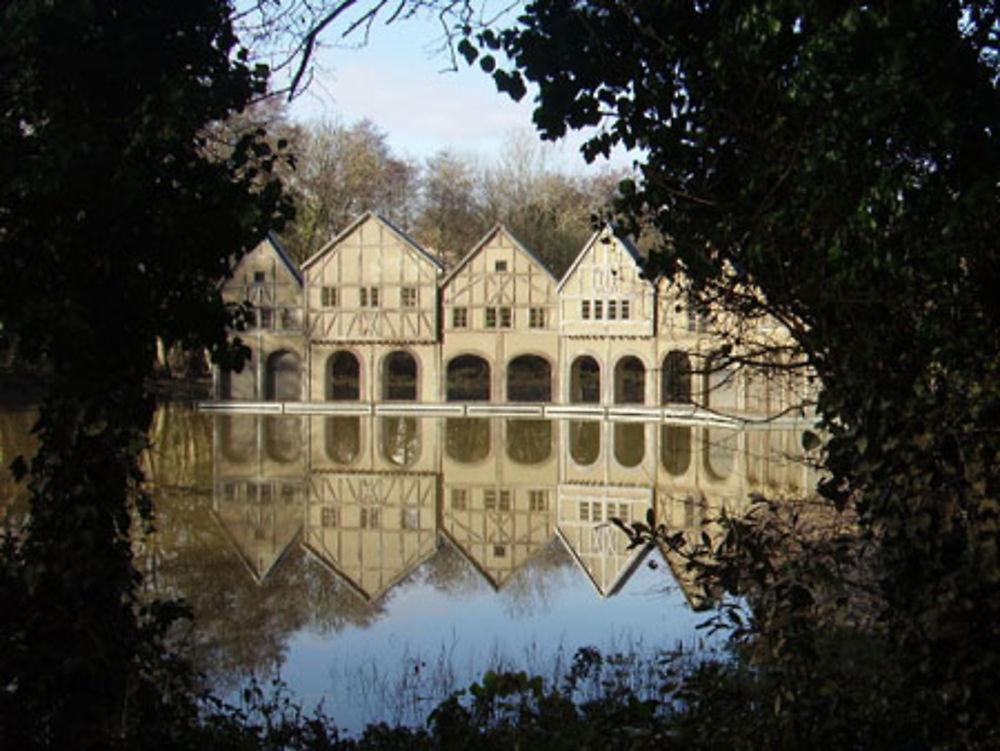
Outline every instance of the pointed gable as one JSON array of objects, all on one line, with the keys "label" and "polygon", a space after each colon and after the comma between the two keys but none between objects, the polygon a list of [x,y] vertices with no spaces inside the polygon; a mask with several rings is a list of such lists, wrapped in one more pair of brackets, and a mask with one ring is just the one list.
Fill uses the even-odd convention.
[{"label": "pointed gable", "polygon": [[443,271],[442,263],[384,217],[368,212],[359,217],[303,264],[306,287],[308,319],[307,334],[314,341],[353,340],[357,341],[434,342],[437,336],[438,283]]},{"label": "pointed gable", "polygon": [[643,259],[635,245],[626,238],[619,238],[607,227],[593,234],[564,275],[559,284],[561,330],[563,334],[590,336],[653,336],[655,332],[656,306],[655,285],[643,277]]}]

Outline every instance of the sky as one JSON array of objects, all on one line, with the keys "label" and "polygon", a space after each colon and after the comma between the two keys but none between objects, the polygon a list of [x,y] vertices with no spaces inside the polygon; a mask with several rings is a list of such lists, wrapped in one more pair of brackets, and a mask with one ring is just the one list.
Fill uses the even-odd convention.
[{"label": "sky", "polygon": [[[434,18],[424,18],[374,26],[367,45],[351,48],[332,47],[335,36],[327,32],[324,38],[328,44],[317,56],[317,70],[309,89],[292,103],[291,116],[300,121],[327,119],[349,123],[367,117],[388,134],[389,143],[398,154],[421,160],[444,148],[492,161],[512,132],[532,130],[532,92],[517,103],[497,92],[491,77],[459,60],[459,71],[446,71],[451,59],[440,48],[442,40],[440,27]],[[582,140],[578,135],[551,146],[548,163],[568,171],[585,174],[601,167],[588,167],[577,149]],[[625,154],[615,156],[610,166],[628,166],[631,160]]]}]

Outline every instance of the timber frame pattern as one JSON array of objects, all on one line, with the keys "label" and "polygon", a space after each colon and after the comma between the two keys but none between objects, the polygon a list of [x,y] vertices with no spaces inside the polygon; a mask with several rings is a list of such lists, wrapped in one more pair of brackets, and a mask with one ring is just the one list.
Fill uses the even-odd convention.
[{"label": "timber frame pattern", "polygon": [[[722,353],[727,322],[721,316],[691,304],[682,284],[668,279],[648,280],[642,274],[643,259],[633,244],[606,229],[594,234],[560,280],[504,226],[497,225],[451,270],[386,219],[370,212],[360,216],[298,269],[272,235],[242,259],[222,291],[228,303],[251,302],[255,313],[245,331],[236,333],[252,352],[242,373],[216,372],[212,409],[298,413],[370,414],[375,413],[573,415],[665,419],[688,416],[766,419],[784,415],[808,417],[809,381],[802,371],[735,368]],[[758,325],[757,340],[788,344],[779,326]]]}]

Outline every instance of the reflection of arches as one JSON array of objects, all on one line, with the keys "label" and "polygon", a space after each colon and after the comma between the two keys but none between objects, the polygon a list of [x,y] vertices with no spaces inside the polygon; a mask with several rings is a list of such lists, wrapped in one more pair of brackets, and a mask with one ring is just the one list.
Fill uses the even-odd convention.
[{"label": "reflection of arches", "polygon": [[690,426],[665,424],[661,426],[660,451],[661,462],[664,468],[669,474],[677,476],[685,473],[690,465],[692,452],[691,441],[691,434],[692,430]]},{"label": "reflection of arches", "polygon": [[413,355],[406,351],[401,350],[390,353],[383,359],[383,371],[382,398],[386,400],[402,400],[415,401],[418,397],[418,369],[417,362]]},{"label": "reflection of arches", "polygon": [[219,399],[224,400],[251,400],[259,398],[256,387],[256,354],[252,351],[250,355],[243,363],[242,370],[238,372],[220,369],[219,374]]},{"label": "reflection of arches", "polygon": [[490,401],[490,366],[486,360],[476,355],[466,354],[454,358],[448,363],[446,389],[448,401]]},{"label": "reflection of arches", "polygon": [[690,403],[692,400],[690,359],[686,353],[678,350],[672,350],[665,358],[662,365],[661,382],[661,403]]},{"label": "reflection of arches", "polygon": [[508,420],[506,427],[506,452],[509,460],[522,464],[538,464],[548,459],[552,452],[552,422],[548,420]]},{"label": "reflection of arches", "polygon": [[645,453],[645,426],[641,423],[614,423],[614,452],[616,461],[623,467],[628,468],[638,466],[643,460]]},{"label": "reflection of arches", "polygon": [[250,461],[253,456],[256,443],[256,418],[253,416],[217,415],[220,438],[220,448],[223,456],[227,461],[235,463],[242,463]]},{"label": "reflection of arches", "polygon": [[326,417],[324,428],[324,438],[326,455],[333,461],[340,464],[351,464],[357,459],[360,453],[361,439],[361,426],[359,417],[342,416]]},{"label": "reflection of arches", "polygon": [[301,420],[297,417],[283,417],[267,416],[264,422],[264,442],[268,458],[279,463],[286,463],[294,461],[300,457],[302,447]]},{"label": "reflection of arches", "polygon": [[576,358],[571,365],[570,376],[570,403],[597,403],[601,402],[600,383],[600,365],[594,357],[584,355]]},{"label": "reflection of arches", "polygon": [[552,370],[551,365],[545,358],[535,355],[525,354],[512,359],[507,366],[507,401],[514,402],[550,402],[552,395]]},{"label": "reflection of arches", "polygon": [[445,425],[445,447],[446,455],[451,459],[460,463],[474,463],[483,460],[488,457],[491,448],[490,427],[490,420],[482,418],[448,418]]},{"label": "reflection of arches", "polygon": [[601,423],[593,421],[571,421],[569,425],[569,443],[570,455],[574,462],[582,466],[587,466],[594,463],[599,457],[601,445]]},{"label": "reflection of arches", "polygon": [[334,401],[351,401],[360,399],[360,364],[358,358],[351,352],[344,350],[340,350],[329,356],[326,362],[326,399]]},{"label": "reflection of arches", "polygon": [[645,384],[645,366],[637,356],[628,355],[619,360],[615,368],[615,379],[614,400],[616,404],[644,404]]},{"label": "reflection of arches", "polygon": [[272,401],[298,401],[301,397],[300,362],[297,354],[288,350],[279,350],[269,356],[266,362],[265,399]]},{"label": "reflection of arches", "polygon": [[390,463],[400,467],[408,467],[419,457],[421,445],[418,419],[411,417],[383,417],[381,428],[381,445],[383,458]]},{"label": "reflection of arches", "polygon": [[732,474],[737,446],[738,432],[731,429],[707,428],[703,431],[705,436],[704,463],[707,471],[715,480],[725,480]]}]

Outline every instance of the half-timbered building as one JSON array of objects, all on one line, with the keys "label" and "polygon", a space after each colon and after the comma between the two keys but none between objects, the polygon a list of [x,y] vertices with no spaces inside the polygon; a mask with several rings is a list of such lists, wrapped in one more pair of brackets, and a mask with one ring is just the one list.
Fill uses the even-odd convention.
[{"label": "half-timbered building", "polygon": [[308,401],[394,401],[439,402],[439,321],[438,284],[443,271],[441,262],[383,217],[369,212],[358,218],[302,265],[307,289],[305,335],[308,342]]}]

